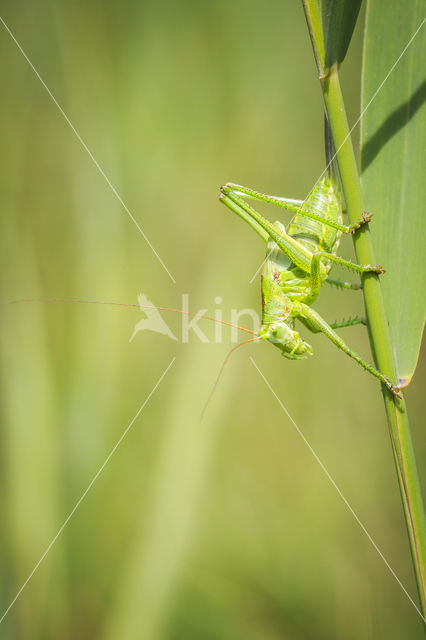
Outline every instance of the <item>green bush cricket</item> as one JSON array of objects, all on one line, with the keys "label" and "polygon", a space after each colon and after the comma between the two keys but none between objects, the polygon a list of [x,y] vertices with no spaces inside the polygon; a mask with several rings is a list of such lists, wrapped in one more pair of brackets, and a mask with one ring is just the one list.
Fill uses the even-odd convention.
[{"label": "green bush cricket", "polygon": [[[383,273],[384,269],[379,265],[360,265],[341,258],[337,254],[342,233],[354,233],[371,219],[371,215],[364,212],[357,223],[347,226],[343,224],[341,197],[337,180],[337,169],[332,169],[315,185],[305,202],[267,195],[229,182],[221,187],[220,200],[252,227],[268,246],[261,279],[262,303],[262,323],[258,336],[276,345],[285,357],[292,359],[301,359],[313,354],[312,347],[301,338],[295,327],[296,318],[313,333],[322,332],[339,348],[377,378],[397,397],[399,389],[389,379],[350,348],[334,329],[366,322],[360,318],[329,324],[310,306],[316,299],[324,282],[346,289],[360,289],[362,285],[344,282],[330,278],[329,273],[335,263],[359,273]],[[274,204],[294,214],[287,227],[278,221],[272,224],[245,201],[252,200]],[[327,160],[330,156],[332,145],[329,139],[326,125]]]}]

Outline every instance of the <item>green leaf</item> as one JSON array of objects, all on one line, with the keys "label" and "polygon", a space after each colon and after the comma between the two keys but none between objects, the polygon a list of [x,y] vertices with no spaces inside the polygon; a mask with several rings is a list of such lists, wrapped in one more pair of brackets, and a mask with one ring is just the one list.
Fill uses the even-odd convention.
[{"label": "green leaf", "polygon": [[320,76],[327,75],[328,70],[335,64],[339,64],[344,60],[354,29],[362,0],[303,0],[304,9],[310,32],[315,55]]},{"label": "green leaf", "polygon": [[334,64],[340,63],[344,60],[353,32],[361,5],[362,0],[322,0],[321,5],[321,9],[325,48],[325,66],[329,68]]},{"label": "green leaf", "polygon": [[[363,196],[366,208],[375,215],[370,226],[377,259],[388,270],[382,279],[383,294],[394,347],[397,371],[400,379],[408,384],[415,370],[425,321],[426,262],[425,255],[426,221],[426,181],[424,171],[426,140],[425,100],[426,96],[425,62],[426,56],[426,33],[424,0],[412,0],[409,4],[396,2],[389,4],[388,0],[368,1],[367,8],[362,86],[362,112],[366,109],[361,122],[361,159]],[[383,87],[374,95],[386,77]]]}]

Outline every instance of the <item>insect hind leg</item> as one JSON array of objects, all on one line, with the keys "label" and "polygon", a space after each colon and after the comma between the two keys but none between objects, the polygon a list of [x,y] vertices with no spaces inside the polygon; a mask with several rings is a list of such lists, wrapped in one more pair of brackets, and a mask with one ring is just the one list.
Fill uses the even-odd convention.
[{"label": "insect hind leg", "polygon": [[267,243],[269,239],[269,235],[253,217],[250,213],[248,213],[242,205],[231,196],[233,195],[227,195],[226,193],[222,192],[219,198],[220,201],[224,204],[232,211],[238,215],[253,228],[260,237]]},{"label": "insect hind leg", "polygon": [[[344,328],[361,324],[366,325],[366,319],[355,315],[355,317],[350,318],[328,324],[331,329]],[[319,327],[308,318],[300,317],[299,319],[311,332],[316,334],[322,331]]]},{"label": "insect hind leg", "polygon": [[365,212],[362,214],[361,218],[350,225],[344,225],[303,207],[306,201],[291,199],[269,195],[259,192],[247,187],[233,183],[227,183],[221,187],[221,192],[232,198],[232,195],[268,203],[278,206],[294,214],[298,214],[323,223],[344,233],[353,233],[371,220],[372,215]]},{"label": "insect hind leg", "polygon": [[357,362],[367,371],[380,380],[395,397],[402,397],[398,394],[399,388],[390,381],[388,377],[383,374],[367,362],[347,345],[343,340],[321,316],[311,308],[300,302],[300,319],[304,319],[308,321],[309,325],[316,328],[320,332],[321,332],[340,349]]}]

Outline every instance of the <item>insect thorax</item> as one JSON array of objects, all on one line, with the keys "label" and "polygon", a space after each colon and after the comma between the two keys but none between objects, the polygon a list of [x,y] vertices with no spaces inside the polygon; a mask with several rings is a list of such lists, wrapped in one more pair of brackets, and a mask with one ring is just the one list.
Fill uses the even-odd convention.
[{"label": "insect thorax", "polygon": [[[293,310],[293,303],[298,302],[303,302],[310,304],[317,297],[312,295],[309,280],[309,275],[294,264],[291,261],[278,247],[274,241],[270,240],[267,246],[267,254],[264,266],[261,286],[262,288],[262,294],[264,321],[273,321],[276,317],[276,312],[280,310],[280,303],[283,308],[290,306],[291,310],[285,317],[289,316]],[[271,314],[268,309],[265,317],[265,307],[268,307],[268,301],[273,289],[275,292],[275,299],[274,306],[270,306]],[[272,288],[271,281],[275,284],[276,289]],[[278,296],[282,297],[278,303]]]}]

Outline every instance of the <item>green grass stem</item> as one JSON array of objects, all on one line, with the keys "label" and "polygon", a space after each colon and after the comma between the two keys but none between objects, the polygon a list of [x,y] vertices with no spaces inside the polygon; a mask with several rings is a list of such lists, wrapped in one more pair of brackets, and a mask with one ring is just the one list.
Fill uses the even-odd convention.
[{"label": "green grass stem", "polygon": [[[338,63],[342,61],[345,55],[327,61],[327,51],[336,49],[335,45],[340,41],[346,51],[350,41],[358,10],[353,3],[348,1],[340,6],[341,17],[349,18],[347,31],[336,26],[334,30],[325,33],[323,22],[325,15],[338,9],[330,2],[322,4],[317,0],[302,0],[310,33],[334,145],[337,150],[337,159],[348,216],[351,224],[360,218],[364,209],[359,175],[346,114],[345,106],[339,82]],[[403,398],[397,400],[382,383],[382,389],[396,469],[402,500],[423,616],[426,608],[425,568],[426,564],[426,523],[423,502],[411,436],[406,404]],[[362,274],[363,290],[370,344],[376,365],[380,371],[397,384],[398,380],[389,328],[385,311],[379,275],[373,273]],[[369,227],[365,225],[354,236],[354,244],[357,261],[362,264],[376,264]]]},{"label": "green grass stem", "polygon": [[[382,385],[385,406],[398,479],[401,493],[416,578],[423,614],[426,607],[425,571],[426,561],[426,524],[422,497],[412,442],[406,405],[404,399],[398,400]],[[340,86],[337,67],[333,67],[326,76],[321,79],[321,84],[335,146],[338,151],[337,158],[349,220],[353,222],[362,215],[363,205],[359,176]],[[363,290],[371,347],[377,367],[393,381],[397,380],[391,340],[384,307],[379,275],[374,274],[363,274]],[[368,264],[375,264],[372,240],[367,225],[354,236],[355,252],[359,263]]]}]

